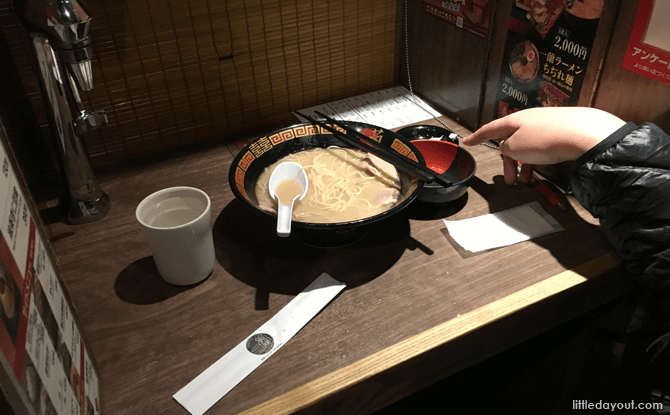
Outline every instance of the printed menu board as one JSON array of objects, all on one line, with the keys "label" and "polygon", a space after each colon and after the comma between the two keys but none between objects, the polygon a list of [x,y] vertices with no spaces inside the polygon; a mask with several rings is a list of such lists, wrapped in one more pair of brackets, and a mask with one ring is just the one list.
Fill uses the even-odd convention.
[{"label": "printed menu board", "polygon": [[4,146],[0,140],[0,364],[12,381],[28,412],[38,415],[96,415],[100,413],[99,380],[89,352],[84,346],[82,335],[55,269],[48,255],[45,241],[37,229],[26,197]]},{"label": "printed menu board", "polygon": [[543,106],[575,106],[578,101],[600,18],[605,0],[516,0],[512,7],[496,98],[496,110],[498,118],[522,109]]}]

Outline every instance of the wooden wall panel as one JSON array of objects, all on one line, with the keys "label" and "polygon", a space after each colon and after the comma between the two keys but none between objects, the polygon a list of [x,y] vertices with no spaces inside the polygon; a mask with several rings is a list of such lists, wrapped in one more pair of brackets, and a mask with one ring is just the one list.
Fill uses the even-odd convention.
[{"label": "wooden wall panel", "polygon": [[[108,113],[109,124],[86,134],[85,143],[94,167],[119,163],[131,157],[234,133],[282,118],[294,110],[394,85],[396,0],[310,0],[225,0],[181,1],[169,0],[112,1],[87,0],[93,12],[92,36],[95,57],[93,63],[94,90],[83,95],[86,109],[103,109]],[[35,115],[29,114],[42,129],[43,136],[48,137],[47,125],[26,32],[13,12],[11,0],[0,0],[0,29],[10,55],[8,61],[16,66]]]},{"label": "wooden wall panel", "polygon": [[[404,26],[404,1],[400,0],[401,5],[398,9],[401,14],[398,19],[400,41],[398,46],[399,52],[398,64],[402,83],[409,88],[411,80],[412,91],[445,115],[449,116],[471,130],[478,124],[480,109],[480,97],[485,79],[489,40],[474,34],[421,10],[421,2],[408,0],[407,17],[408,47],[405,49]],[[406,62],[409,58],[409,80]]]}]

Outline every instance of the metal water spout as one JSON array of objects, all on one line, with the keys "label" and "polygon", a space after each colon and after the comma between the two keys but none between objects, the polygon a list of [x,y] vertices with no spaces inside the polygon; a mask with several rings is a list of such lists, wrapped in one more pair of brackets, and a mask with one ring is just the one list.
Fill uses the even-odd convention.
[{"label": "metal water spout", "polygon": [[107,117],[104,110],[85,111],[78,90],[88,91],[93,88],[91,64],[92,48],[89,33],[91,18],[87,6],[80,0],[14,0],[14,8],[29,33],[36,60],[42,92],[52,133],[58,141],[64,174],[67,182],[68,191],[59,202],[68,222],[73,224],[91,222],[102,219],[109,211],[110,203],[108,195],[101,190],[94,176],[82,138],[88,130],[107,124]]}]

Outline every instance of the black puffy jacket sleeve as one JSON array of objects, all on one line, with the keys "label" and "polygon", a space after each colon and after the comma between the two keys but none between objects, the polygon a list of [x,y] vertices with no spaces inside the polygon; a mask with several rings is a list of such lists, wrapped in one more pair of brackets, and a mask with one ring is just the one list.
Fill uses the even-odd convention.
[{"label": "black puffy jacket sleeve", "polygon": [[572,166],[571,187],[575,196],[584,207],[600,221],[601,227],[616,247],[626,270],[632,275],[644,298],[649,312],[659,319],[670,320],[670,137],[656,125],[648,123],[638,126],[628,123],[576,160]]}]

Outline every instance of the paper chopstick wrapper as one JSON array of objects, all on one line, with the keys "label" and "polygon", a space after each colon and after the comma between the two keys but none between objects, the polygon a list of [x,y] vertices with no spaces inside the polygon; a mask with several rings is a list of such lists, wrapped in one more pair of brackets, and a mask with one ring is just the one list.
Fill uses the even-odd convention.
[{"label": "paper chopstick wrapper", "polygon": [[287,342],[304,326],[344,288],[345,284],[334,279],[324,272],[272,318],[264,324],[250,336],[235,347],[175,394],[173,398],[193,415],[199,415],[203,414],[269,357]]},{"label": "paper chopstick wrapper", "polygon": [[471,252],[478,252],[489,249],[510,245],[562,230],[562,226],[550,215],[544,211],[538,202],[534,202],[519,206],[508,210],[457,221],[444,221],[451,237],[462,247]]}]

